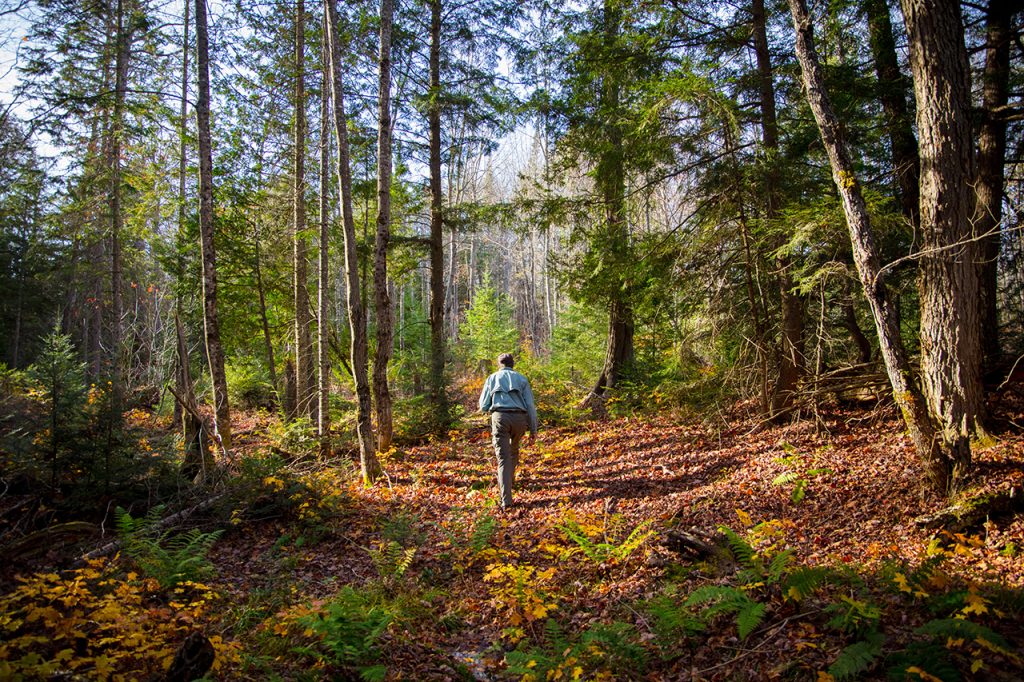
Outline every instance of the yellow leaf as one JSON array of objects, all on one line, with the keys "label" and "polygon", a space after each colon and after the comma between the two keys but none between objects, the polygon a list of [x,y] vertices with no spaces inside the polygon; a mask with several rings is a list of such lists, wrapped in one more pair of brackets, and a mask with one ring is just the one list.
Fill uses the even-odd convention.
[{"label": "yellow leaf", "polygon": [[973,659],[971,666],[971,672],[976,673],[984,666],[984,662],[980,659]]},{"label": "yellow leaf", "polygon": [[582,678],[583,670],[581,666],[576,666],[573,670],[572,675],[572,679],[577,681]]},{"label": "yellow leaf", "polygon": [[752,519],[748,513],[740,509],[736,509],[736,514],[740,521],[744,526],[749,527],[754,525]]},{"label": "yellow leaf", "polygon": [[967,614],[973,613],[980,615],[987,613],[988,609],[986,605],[986,601],[982,596],[977,593],[976,588],[971,587],[965,598],[967,605],[962,609],[962,613]]},{"label": "yellow leaf", "polygon": [[817,676],[817,682],[835,682],[835,678],[830,674],[824,671],[818,671]]},{"label": "yellow leaf", "polygon": [[912,593],[913,591],[906,577],[901,573],[896,573],[894,576],[894,581],[901,592]]},{"label": "yellow leaf", "polygon": [[906,673],[918,675],[921,680],[925,680],[927,682],[943,682],[940,678],[933,676],[917,666],[911,666],[906,669]]}]

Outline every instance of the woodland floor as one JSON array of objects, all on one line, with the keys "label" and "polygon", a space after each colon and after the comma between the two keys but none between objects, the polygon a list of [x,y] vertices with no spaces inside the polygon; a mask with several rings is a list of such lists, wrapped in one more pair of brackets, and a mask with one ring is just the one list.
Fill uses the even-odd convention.
[{"label": "woodland floor", "polygon": [[[441,441],[400,449],[384,459],[386,477],[369,489],[359,484],[349,461],[309,469],[335,503],[260,515],[259,505],[289,493],[277,474],[265,475],[247,509],[238,510],[210,555],[217,572],[207,582],[221,598],[200,627],[235,644],[236,659],[219,669],[218,679],[358,679],[360,671],[402,680],[595,679],[698,680],[833,679],[824,672],[867,629],[885,634],[884,654],[856,678],[885,678],[882,659],[908,647],[917,628],[937,616],[934,596],[954,605],[942,613],[965,615],[1005,637],[1005,643],[988,647],[984,636],[946,641],[958,672],[932,677],[905,673],[896,679],[1021,679],[1024,636],[1024,513],[1006,513],[958,533],[941,533],[913,522],[951,503],[923,486],[921,467],[892,411],[834,410],[783,426],[766,427],[738,412],[702,421],[696,418],[628,418],[547,429],[522,450],[514,510],[497,510],[493,456],[485,423],[478,419]],[[792,551],[788,572],[800,566],[826,566],[858,576],[822,596],[789,592],[776,574],[742,588],[765,609],[746,637],[739,637],[735,615],[706,618],[703,631],[690,626],[701,608],[684,606],[687,595],[707,586],[736,586],[743,558],[682,557],[667,538],[673,530],[720,540],[722,525],[737,532],[765,565],[785,548]],[[309,625],[310,614],[323,614],[346,586],[380,595],[399,615],[360,651],[330,651]],[[968,487],[977,496],[1024,487],[1024,402],[1000,405],[1001,429],[987,448],[977,448]],[[269,449],[269,417],[249,414],[236,425],[238,460]],[[827,623],[836,603],[870,613],[869,600],[880,609],[867,628],[838,630]],[[935,569],[913,577],[928,554]],[[586,639],[605,625],[605,636]]]},{"label": "woodland floor", "polygon": [[[229,533],[214,549],[214,561],[235,603],[251,601],[254,590],[289,588],[289,604],[325,601],[343,584],[366,585],[380,576],[368,553],[398,523],[406,528],[401,543],[417,550],[402,582],[444,587],[425,620],[408,625],[385,645],[388,676],[398,679],[446,679],[471,674],[478,679],[502,678],[505,654],[517,642],[544,641],[543,622],[550,616],[569,632],[616,619],[629,621],[646,643],[657,637],[640,606],[673,583],[684,593],[698,585],[728,581],[714,565],[684,560],[664,545],[664,532],[676,528],[711,537],[722,524],[743,533],[753,524],[771,522],[773,548],[791,547],[796,564],[849,566],[864,574],[895,563],[918,564],[936,533],[914,524],[915,517],[943,508],[949,502],[924,488],[918,463],[899,424],[888,413],[833,412],[782,427],[760,428],[751,419],[682,423],[667,419],[628,419],[543,430],[535,443],[523,448],[514,510],[495,510],[494,461],[484,423],[453,433],[450,441],[404,449],[386,461],[387,480],[371,489],[351,486],[353,507],[318,543],[292,550],[286,568],[281,559],[281,537],[295,531],[283,522],[248,523],[244,532]],[[779,600],[753,635],[741,642],[728,618],[714,621],[714,627],[640,668],[606,671],[607,678],[688,679],[812,678],[835,658],[839,644],[826,645],[821,623]],[[953,539],[945,569],[969,582],[1024,588],[1024,563],[1015,548],[1024,547],[1024,514],[996,518]],[[1024,484],[1024,435],[1010,419],[993,446],[977,451],[970,486],[975,490],[1007,490]],[[628,557],[601,562],[585,557],[559,528],[569,518],[596,536],[620,545],[631,530],[647,522],[655,534]],[[496,563],[535,567],[534,576],[521,582],[519,597],[502,596],[496,582],[481,579]],[[456,535],[489,513],[497,520],[486,553],[459,552]],[[284,654],[263,661],[264,669],[289,678],[301,661]],[[806,483],[805,498],[794,504],[791,485],[773,484],[786,471],[800,472]],[[1020,650],[1022,627],[1011,618],[1000,630]],[[545,617],[534,618],[529,611],[537,602],[551,607]],[[251,666],[236,673],[260,678]],[[508,632],[519,612],[519,631]],[[288,619],[287,606],[276,615]]]}]

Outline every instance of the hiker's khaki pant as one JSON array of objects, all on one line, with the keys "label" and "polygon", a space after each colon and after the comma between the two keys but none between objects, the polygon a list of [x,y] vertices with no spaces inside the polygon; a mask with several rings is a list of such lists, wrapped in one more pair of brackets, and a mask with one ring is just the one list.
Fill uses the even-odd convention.
[{"label": "hiker's khaki pant", "polygon": [[496,411],[491,414],[492,440],[497,461],[497,477],[502,507],[509,507],[512,503],[512,493],[515,481],[515,470],[518,463],[519,447],[520,442],[529,428],[529,419],[526,412],[504,412]]}]

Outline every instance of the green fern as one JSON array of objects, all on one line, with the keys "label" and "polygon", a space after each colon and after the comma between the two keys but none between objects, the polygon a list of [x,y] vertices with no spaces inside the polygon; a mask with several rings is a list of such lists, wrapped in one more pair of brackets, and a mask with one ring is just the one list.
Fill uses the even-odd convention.
[{"label": "green fern", "polygon": [[731,552],[738,563],[743,567],[749,570],[763,574],[763,563],[758,556],[756,551],[749,542],[727,526],[720,526],[719,529],[725,536]]},{"label": "green fern", "polygon": [[828,669],[828,673],[834,677],[837,682],[855,678],[870,669],[881,654],[884,637],[878,633],[872,633],[864,640],[856,642],[844,648],[834,662]]},{"label": "green fern", "polygon": [[702,610],[702,617],[709,621],[716,616],[723,613],[736,613],[739,638],[744,639],[760,625],[764,618],[767,610],[765,605],[752,599],[746,592],[736,587],[711,585],[702,587],[691,593],[685,603],[688,607],[711,603]]},{"label": "green fern", "polygon": [[194,529],[174,535],[171,531],[159,532],[157,526],[165,507],[159,504],[148,511],[144,517],[134,518],[126,511],[119,507],[115,510],[115,525],[124,542],[125,551],[136,563],[144,574],[155,579],[165,589],[172,588],[184,582],[202,580],[213,574],[214,569],[208,558],[209,551],[224,531],[218,530],[207,533]]},{"label": "green fern", "polygon": [[[893,654],[887,658],[888,669],[887,673],[890,679],[903,681],[910,677],[906,670],[912,667],[918,668],[943,682],[959,682],[962,678],[956,667],[950,659],[948,652],[943,646],[930,643],[913,643],[907,649]],[[915,679],[921,679],[918,674]]]},{"label": "green fern", "polygon": [[298,652],[358,671],[364,680],[380,680],[386,678],[386,668],[378,662],[380,657],[379,640],[392,622],[392,616],[386,608],[376,603],[367,595],[346,586],[336,595],[323,613],[302,618],[297,621],[321,637],[318,645],[299,648]]},{"label": "green fern", "polygon": [[869,602],[861,601],[844,595],[840,597],[840,602],[831,604],[825,608],[825,612],[832,616],[827,623],[828,627],[856,636],[865,636],[869,633],[876,631],[882,614],[882,608]]},{"label": "green fern", "polygon": [[404,576],[411,565],[417,551],[415,547],[409,548],[404,548],[397,542],[393,540],[381,543],[376,549],[366,549],[381,579],[385,582],[391,584],[399,582]]},{"label": "green fern", "polygon": [[591,539],[582,529],[576,521],[570,519],[559,524],[559,528],[567,538],[576,544],[586,557],[595,563],[602,564],[612,561],[624,561],[653,535],[655,531],[647,529],[653,521],[645,521],[635,527],[631,533],[621,543],[609,542],[597,542]]},{"label": "green fern", "polygon": [[963,639],[973,641],[986,648],[996,653],[1011,656],[1016,656],[1011,646],[1001,635],[987,627],[968,620],[953,618],[933,620],[920,627],[915,631],[919,634],[930,636],[938,640],[945,641],[949,639]]},{"label": "green fern", "polygon": [[488,513],[479,517],[475,523],[469,537],[469,548],[472,554],[478,554],[488,547],[489,547],[498,528],[498,521],[492,514]]},{"label": "green fern", "polygon": [[808,567],[804,566],[797,569],[787,575],[782,587],[784,595],[796,601],[800,601],[814,593],[819,587],[827,582],[834,575],[833,571],[823,567]]}]

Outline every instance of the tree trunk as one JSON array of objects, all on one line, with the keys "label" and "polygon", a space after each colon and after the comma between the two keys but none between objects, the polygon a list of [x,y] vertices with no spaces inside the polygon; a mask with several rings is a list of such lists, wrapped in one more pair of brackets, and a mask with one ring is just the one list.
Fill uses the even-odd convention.
[{"label": "tree trunk", "polygon": [[127,77],[129,57],[131,48],[131,9],[126,23],[124,0],[116,0],[115,50],[115,92],[109,151],[110,177],[109,205],[111,216],[111,281],[110,338],[107,350],[111,385],[110,427],[116,428],[120,425],[125,393],[122,359],[124,341],[123,334],[122,247],[123,217],[121,184],[122,172],[121,160],[124,131],[124,113],[127,89]]},{"label": "tree trunk", "polygon": [[182,415],[181,422],[184,446],[184,453],[181,470],[184,475],[198,484],[205,482],[215,465],[207,443],[203,420],[199,416],[191,375],[186,337],[179,315],[174,313],[177,357],[176,383],[182,392],[175,392],[175,401],[181,408]]},{"label": "tree trunk", "polygon": [[330,158],[329,149],[330,128],[329,123],[329,61],[326,48],[322,52],[322,73],[320,131],[320,157],[319,218],[320,224],[319,247],[318,304],[318,371],[317,392],[318,402],[317,413],[318,417],[317,426],[321,455],[328,458],[331,454],[329,401],[330,395],[329,326],[329,260],[330,256],[329,241],[330,216],[329,177]]},{"label": "tree trunk", "polygon": [[384,453],[391,448],[393,435],[392,408],[387,375],[393,344],[392,305],[388,287],[387,255],[390,238],[391,208],[392,154],[390,94],[391,84],[391,51],[393,12],[393,0],[382,0],[380,12],[379,78],[378,175],[377,189],[378,197],[378,209],[374,261],[375,310],[377,325],[376,354],[373,373],[373,383],[377,423],[377,450]]},{"label": "tree trunk", "polygon": [[431,333],[430,394],[434,409],[434,429],[442,433],[448,426],[450,418],[445,382],[446,343],[444,309],[445,296],[443,239],[441,143],[440,72],[440,49],[442,4],[441,0],[428,0],[431,14],[429,68],[430,103],[428,109],[430,190],[431,195],[430,216],[430,293],[429,316]]},{"label": "tree trunk", "polygon": [[[184,287],[185,267],[184,255],[186,247],[184,240],[186,228],[187,129],[188,95],[189,24],[190,0],[184,0],[183,16],[181,95],[179,129],[178,208],[177,242],[176,301],[175,306],[176,314],[181,315],[183,310],[182,293]],[[183,417],[183,410],[179,400],[174,400],[174,423],[180,423]],[[183,383],[176,383],[179,395],[184,395],[186,388]],[[180,373],[175,375],[179,380],[184,379]],[[191,380],[191,374],[187,379]]]},{"label": "tree trunk", "polygon": [[[793,406],[798,384],[803,372],[803,332],[804,305],[800,296],[793,291],[794,285],[790,256],[780,256],[778,260],[781,320],[778,372],[771,396],[771,415],[776,418],[787,414]],[[781,179],[778,166],[779,140],[772,64],[767,34],[765,6],[763,0],[752,0],[752,36],[757,65],[761,106],[762,142],[767,160],[764,215],[766,222],[777,218],[781,200]]]},{"label": "tree trunk", "polygon": [[364,484],[371,485],[382,473],[375,451],[371,422],[371,391],[368,379],[368,352],[366,312],[360,296],[360,281],[352,198],[352,184],[341,66],[341,49],[338,36],[337,0],[328,0],[326,35],[330,60],[331,94],[334,112],[334,124],[338,147],[338,167],[340,194],[342,205],[345,258],[346,296],[351,335],[351,362],[357,397],[357,433],[360,451],[361,472]]},{"label": "tree trunk", "polygon": [[835,114],[824,85],[824,77],[814,45],[812,24],[804,0],[789,0],[796,36],[796,50],[809,103],[830,161],[834,181],[840,195],[850,234],[854,261],[875,321],[881,352],[893,390],[894,399],[899,407],[917,452],[923,461],[928,479],[936,489],[948,491],[953,471],[952,460],[936,438],[936,432],[922,395],[915,382],[909,360],[900,335],[898,311],[883,280],[879,254],[866,206],[843,135],[841,125]]},{"label": "tree trunk", "polygon": [[903,215],[916,230],[919,224],[919,180],[920,164],[916,139],[912,128],[913,120],[908,110],[907,93],[909,86],[907,79],[900,70],[890,17],[890,8],[887,0],[866,0],[864,5],[869,31],[869,39],[877,80],[877,92],[882,108],[891,148],[892,159],[898,190],[898,199]]},{"label": "tree trunk", "polygon": [[304,0],[297,0],[295,19],[295,84],[293,158],[294,175],[293,180],[293,296],[295,312],[296,380],[297,409],[299,416],[315,419],[315,407],[314,393],[316,382],[316,369],[313,359],[310,307],[308,287],[308,244],[306,235],[305,168],[306,136],[304,35],[305,31],[305,7]]},{"label": "tree trunk", "polygon": [[982,95],[982,116],[978,144],[978,174],[976,186],[977,198],[974,216],[974,232],[980,240],[980,314],[981,344],[986,374],[998,367],[1001,358],[998,307],[998,261],[1000,252],[1003,190],[1007,140],[1007,121],[995,112],[1007,104],[1009,95],[1010,53],[1012,4],[1009,0],[990,0],[987,11],[987,42]]},{"label": "tree trunk", "polygon": [[[629,229],[625,214],[625,175],[623,165],[623,134],[619,123],[613,120],[607,126],[607,151],[599,158],[595,182],[604,204],[605,214],[605,228],[608,238],[606,258],[610,259],[612,268],[621,273],[630,260]],[[622,281],[612,286],[609,295],[609,325],[605,359],[602,371],[591,392],[593,396],[602,397],[606,391],[617,386],[625,369],[632,364],[634,352],[633,347],[634,325],[633,311],[627,295],[628,282]],[[609,0],[604,1],[604,38],[606,46],[611,50],[620,37],[621,25],[621,9]],[[601,99],[604,112],[617,112],[621,106],[620,86],[614,77],[606,76],[602,85]]]},{"label": "tree trunk", "polygon": [[199,89],[196,108],[199,152],[199,221],[201,254],[203,273],[202,287],[206,349],[210,368],[215,414],[215,436],[224,452],[231,448],[231,429],[224,354],[221,343],[217,305],[217,287],[216,256],[214,238],[214,219],[212,165],[212,146],[210,130],[210,102],[209,51],[206,10],[205,2],[196,2],[196,34]]},{"label": "tree trunk", "polygon": [[954,480],[970,463],[970,439],[983,413],[980,334],[978,300],[977,244],[972,239],[973,186],[975,180],[968,63],[959,3],[954,0],[901,0],[909,41],[910,63],[914,78],[920,148],[924,150],[920,182],[922,247],[920,273],[921,309],[921,358],[922,388],[940,432],[942,448],[952,460]]},{"label": "tree trunk", "polygon": [[254,253],[254,271],[258,297],[259,310],[264,343],[271,383],[275,392],[279,390],[273,344],[268,320],[266,299],[262,271],[259,228],[255,226],[253,235]]}]

